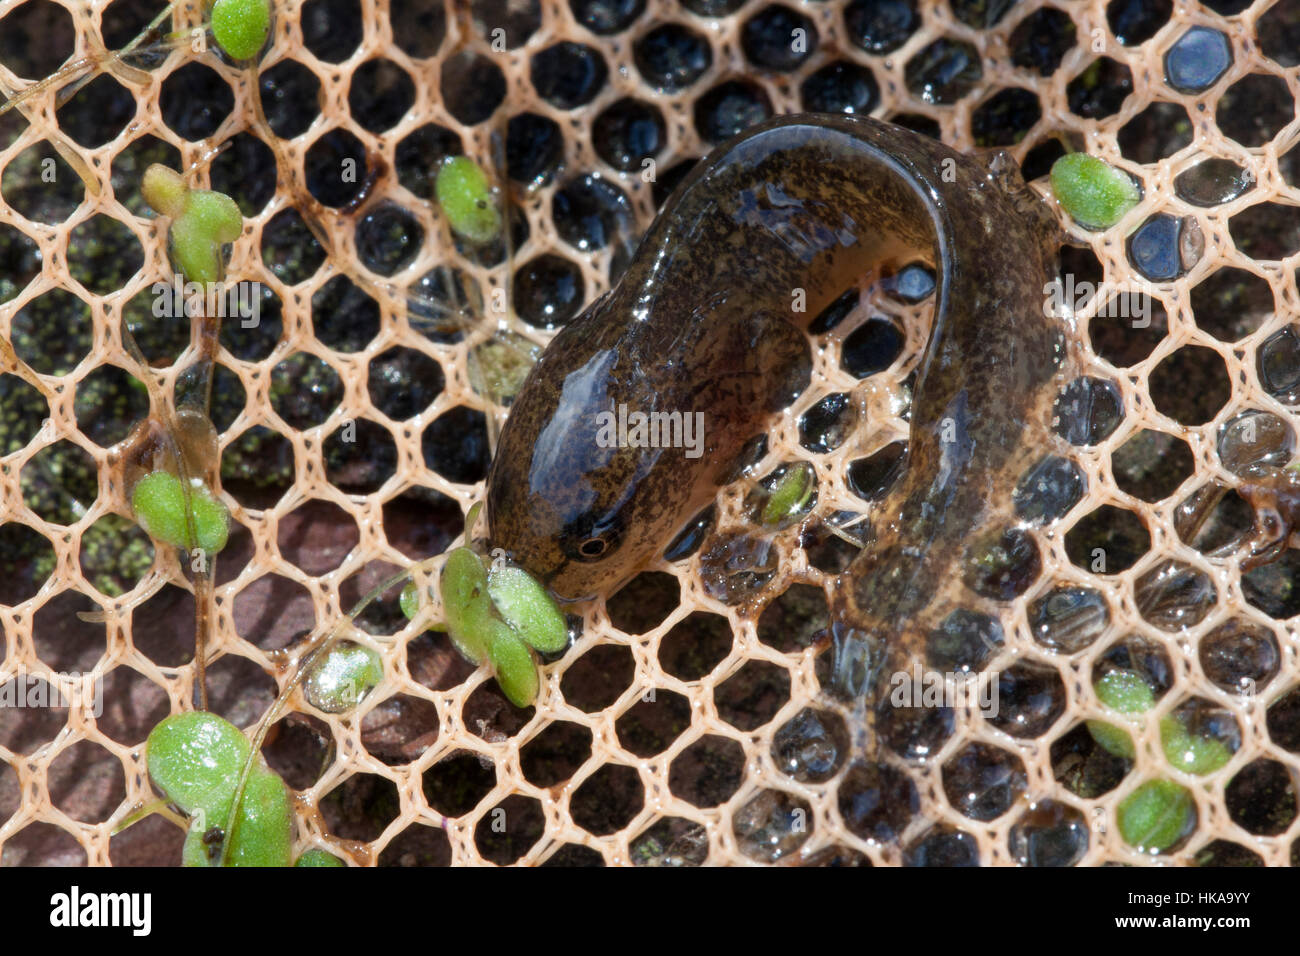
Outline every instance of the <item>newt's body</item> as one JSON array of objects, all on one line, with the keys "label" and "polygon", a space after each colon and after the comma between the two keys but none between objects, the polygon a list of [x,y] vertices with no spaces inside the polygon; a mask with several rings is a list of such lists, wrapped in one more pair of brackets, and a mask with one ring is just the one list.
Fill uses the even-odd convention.
[{"label": "newt's body", "polygon": [[[503,433],[488,481],[489,538],[566,601],[610,592],[642,568],[713,495],[748,438],[765,431],[806,380],[809,344],[802,328],[866,272],[920,259],[937,270],[934,326],[915,389],[906,475],[876,511],[872,540],[833,588],[832,611],[837,641],[837,684],[845,691],[867,690],[861,650],[885,648],[904,662],[920,652],[919,639],[954,607],[978,608],[1009,596],[969,573],[968,547],[1017,526],[1011,495],[1025,472],[1054,450],[1053,403],[1070,365],[1060,320],[1044,307],[1046,287],[1055,277],[1056,225],[1018,176],[909,131],[857,116],[786,116],[760,125],[705,158],[661,212],[617,286],[558,334],[523,384]],[[607,447],[597,441],[599,414],[623,407],[641,412],[704,413],[704,454],[692,459],[683,448]],[[1024,535],[1015,546],[1037,547]]]}]

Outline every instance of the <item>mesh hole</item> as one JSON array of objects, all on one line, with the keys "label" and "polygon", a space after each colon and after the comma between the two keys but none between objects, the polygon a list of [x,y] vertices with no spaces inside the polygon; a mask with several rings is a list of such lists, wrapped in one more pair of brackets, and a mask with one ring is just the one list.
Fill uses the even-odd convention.
[{"label": "mesh hole", "polygon": [[702,808],[714,807],[729,799],[739,787],[743,776],[744,752],[736,741],[710,734],[693,743],[674,759],[669,770],[669,787],[674,795]]}]

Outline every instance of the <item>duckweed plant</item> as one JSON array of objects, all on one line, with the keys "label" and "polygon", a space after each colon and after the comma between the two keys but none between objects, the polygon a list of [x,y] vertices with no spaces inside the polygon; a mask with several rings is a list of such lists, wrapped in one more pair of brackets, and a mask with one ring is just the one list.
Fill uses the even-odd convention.
[{"label": "duckweed plant", "polygon": [[317,868],[340,867],[346,866],[345,862],[338,857],[322,849],[313,848],[302,853],[294,864],[295,868]]},{"label": "duckweed plant", "polygon": [[[1195,802],[1189,790],[1173,781],[1158,779],[1145,782],[1121,803],[1118,809],[1118,821],[1122,839],[1139,850],[1162,852],[1178,841],[1189,825]],[[1171,766],[1186,773],[1202,776],[1219,769],[1231,759],[1232,752],[1224,742],[1209,736],[1190,732],[1182,718],[1175,714],[1168,714],[1159,721],[1162,754]],[[1134,670],[1116,669],[1095,681],[1094,690],[1102,705],[1131,721],[1142,718],[1156,703],[1156,694],[1141,674]],[[1086,722],[1087,729],[1098,745],[1111,754],[1131,761],[1136,759],[1136,750],[1129,731],[1111,722],[1093,719]]]},{"label": "duckweed plant", "polygon": [[[515,706],[526,707],[535,701],[540,685],[535,652],[554,655],[566,648],[569,638],[567,624],[550,594],[525,570],[509,564],[499,555],[488,565],[471,547],[459,547],[449,553],[441,571],[439,585],[448,636],[460,654],[476,666],[488,662],[503,693]],[[404,592],[402,607],[409,617],[414,617],[416,592]]]},{"label": "duckweed plant", "polygon": [[1064,211],[1080,225],[1090,230],[1105,230],[1115,225],[1126,213],[1137,205],[1140,195],[1137,185],[1122,171],[1087,153],[1074,152],[1061,157],[1054,163],[1050,173],[1050,180],[1053,192]]},{"label": "duckweed plant", "polygon": [[304,695],[312,706],[326,713],[344,713],[355,708],[366,695],[383,681],[384,671],[381,656],[372,649],[353,642],[340,642],[317,660],[305,674]]},{"label": "duckweed plant", "polygon": [[242,232],[243,220],[237,204],[229,196],[210,190],[191,189],[180,174],[160,164],[153,164],[145,172],[141,189],[145,201],[159,214],[171,219],[168,233],[170,250],[174,263],[190,282],[209,284],[219,282],[224,274],[221,252],[222,244],[234,242]]},{"label": "duckweed plant", "polygon": [[226,53],[236,60],[249,60],[257,55],[265,44],[270,32],[271,22],[271,5],[269,0],[215,0],[210,11],[212,32],[217,42]]},{"label": "duckweed plant", "polygon": [[222,861],[231,866],[288,866],[291,860],[292,824],[288,792],[283,780],[266,766],[260,755],[243,789],[238,807],[235,803],[243,768],[253,752],[242,731],[216,715],[198,711],[169,716],[154,728],[146,742],[146,762],[151,781],[173,805],[190,819],[181,859],[185,866],[212,866]]},{"label": "duckweed plant", "polygon": [[1179,841],[1192,825],[1195,804],[1191,793],[1187,788],[1169,780],[1157,779],[1142,784],[1121,802],[1117,811],[1119,830],[1124,841],[1140,850],[1161,853]]},{"label": "duckweed plant", "polygon": [[762,509],[761,518],[763,524],[771,526],[779,525],[805,510],[817,486],[815,470],[808,462],[799,462],[787,468],[774,484]]},{"label": "duckweed plant", "polygon": [[166,544],[189,551],[198,549],[214,555],[223,549],[227,541],[229,528],[229,513],[226,507],[199,478],[191,479],[189,489],[176,476],[164,471],[157,471],[146,476],[137,483],[132,495],[132,506],[142,527],[154,538]]},{"label": "duckweed plant", "polygon": [[453,232],[473,244],[484,244],[495,240],[502,231],[502,217],[497,202],[484,171],[473,160],[463,156],[455,156],[447,159],[438,171],[435,182],[435,196]]}]

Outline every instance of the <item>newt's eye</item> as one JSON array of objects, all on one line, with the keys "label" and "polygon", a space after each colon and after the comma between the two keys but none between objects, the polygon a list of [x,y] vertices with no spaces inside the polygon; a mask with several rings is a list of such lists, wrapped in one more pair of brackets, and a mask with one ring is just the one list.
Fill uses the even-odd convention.
[{"label": "newt's eye", "polygon": [[601,538],[590,538],[583,542],[579,547],[579,551],[582,556],[588,558],[598,558],[604,554],[608,547],[608,542]]},{"label": "newt's eye", "polygon": [[570,524],[560,536],[561,549],[571,559],[582,562],[594,562],[602,559],[616,549],[622,536],[623,524],[621,517],[614,515],[606,515],[595,518],[585,514],[581,519]]}]

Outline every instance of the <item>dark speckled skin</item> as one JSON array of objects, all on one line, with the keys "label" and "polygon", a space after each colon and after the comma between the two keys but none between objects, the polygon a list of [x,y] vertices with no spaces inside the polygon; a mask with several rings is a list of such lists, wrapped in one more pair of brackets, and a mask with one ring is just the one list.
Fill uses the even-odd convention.
[{"label": "dark speckled skin", "polygon": [[[938,274],[933,330],[915,391],[907,475],[876,512],[872,541],[832,590],[839,684],[845,691],[863,683],[863,648],[888,647],[910,656],[940,605],[978,606],[985,600],[961,591],[961,559],[968,542],[1011,516],[1010,495],[1018,477],[1051,445],[1051,405],[1066,358],[1059,320],[1044,314],[1044,287],[1055,275],[1055,226],[1037,199],[1006,165],[961,155],[930,139],[859,116],[801,115],[767,121],[716,150],[683,182],[643,240],[631,265],[616,287],[558,334],[526,380],[505,426],[488,481],[489,537],[566,601],[610,592],[643,567],[712,495],[747,438],[764,431],[789,400],[808,359],[807,322],[869,270],[918,259],[932,262]],[[631,410],[704,412],[706,448],[700,459],[687,459],[683,449],[600,448],[596,415],[621,403]],[[796,288],[806,291],[805,311],[791,310]],[[867,654],[876,673],[883,657]]]}]

